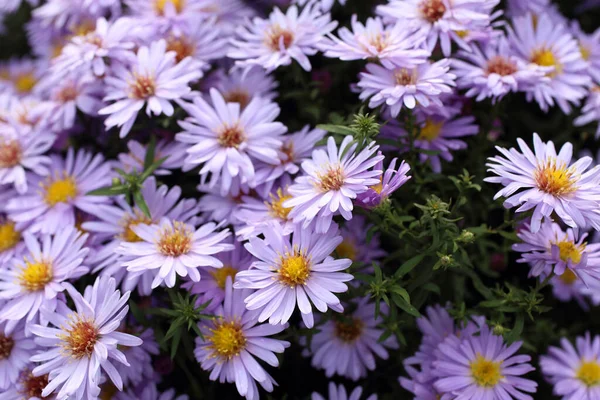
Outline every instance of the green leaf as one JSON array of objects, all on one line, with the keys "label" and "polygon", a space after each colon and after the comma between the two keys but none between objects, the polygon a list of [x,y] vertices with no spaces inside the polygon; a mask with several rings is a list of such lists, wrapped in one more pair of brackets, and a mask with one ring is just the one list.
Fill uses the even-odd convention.
[{"label": "green leaf", "polygon": [[169,156],[165,156],[156,161],[149,166],[140,176],[140,182],[144,182],[159,166],[163,164],[165,160],[169,158]]},{"label": "green leaf", "polygon": [[399,286],[395,285],[396,286],[391,287],[390,291],[402,297],[406,302],[410,304],[410,296],[406,289],[403,288]]},{"label": "green leaf", "polygon": [[418,310],[413,306],[407,302],[400,296],[396,294],[392,294],[392,299],[397,306],[404,311],[411,315],[415,317],[419,317],[421,316]]},{"label": "green leaf", "polygon": [[503,299],[494,299],[492,300],[488,300],[480,302],[479,304],[481,307],[490,308],[496,308],[501,306],[505,304],[507,300]]},{"label": "green leaf", "polygon": [[144,162],[144,170],[148,170],[154,161],[156,145],[156,139],[154,135],[151,138],[146,151]]},{"label": "green leaf", "polygon": [[523,330],[524,326],[524,315],[520,313],[518,313],[516,319],[515,318],[515,323],[512,329],[508,335],[506,335],[506,341],[510,344],[517,340],[520,336]]},{"label": "green leaf", "polygon": [[182,330],[178,330],[174,336],[171,345],[170,355],[171,359],[174,359],[180,342],[182,333]]},{"label": "green leaf", "polygon": [[86,195],[95,196],[110,196],[127,193],[128,189],[128,185],[117,185],[115,186],[109,187],[105,187],[90,191],[86,193]]},{"label": "green leaf", "polygon": [[317,125],[317,129],[318,128],[332,133],[344,135],[349,135],[354,136],[357,132],[352,129],[342,125],[324,124],[321,124]]},{"label": "green leaf", "polygon": [[407,274],[415,268],[424,258],[426,254],[424,252],[413,257],[401,265],[399,269],[395,272],[394,277],[396,278],[400,278]]},{"label": "green leaf", "polygon": [[179,317],[172,321],[170,326],[166,334],[165,335],[164,340],[167,340],[174,336],[180,329],[185,323],[186,321],[184,317]]},{"label": "green leaf", "polygon": [[133,192],[133,196],[135,203],[146,216],[151,219],[152,217],[150,211],[146,202],[140,190]]}]

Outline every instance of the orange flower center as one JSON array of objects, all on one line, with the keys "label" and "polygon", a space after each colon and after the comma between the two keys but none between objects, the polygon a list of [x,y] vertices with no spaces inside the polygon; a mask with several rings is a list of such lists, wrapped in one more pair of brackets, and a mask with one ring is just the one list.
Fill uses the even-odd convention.
[{"label": "orange flower center", "polygon": [[20,146],[18,142],[14,140],[5,141],[4,139],[0,139],[0,168],[10,168],[15,166],[19,164],[21,160],[22,155],[22,151]]},{"label": "orange flower center", "polygon": [[335,329],[334,331],[336,336],[345,342],[353,342],[358,339],[361,335],[363,331],[364,324],[361,320],[357,319],[352,319],[348,321],[335,321]]},{"label": "orange flower center", "polygon": [[577,189],[575,185],[576,180],[574,179],[573,172],[563,164],[559,165],[558,166],[554,160],[548,160],[545,165],[540,165],[535,172],[534,177],[538,187],[542,191],[555,196],[561,196],[572,192]]},{"label": "orange flower center", "polygon": [[158,244],[159,251],[164,255],[174,257],[180,256],[189,252],[191,248],[192,238],[192,231],[184,224],[175,220],[172,227],[167,227],[162,230]]},{"label": "orange flower center", "polygon": [[43,389],[47,386],[49,381],[48,374],[44,375],[38,377],[34,376],[30,370],[26,370],[19,376],[19,381],[21,388],[18,393],[26,399],[33,398],[43,398],[42,393]]},{"label": "orange flower center", "polygon": [[280,43],[283,43],[283,47],[287,49],[292,43],[294,39],[293,33],[287,30],[283,29],[278,25],[273,25],[267,32],[266,42],[269,47],[274,51],[280,51]]},{"label": "orange flower center", "polygon": [[345,178],[341,166],[338,165],[334,166],[329,166],[329,168],[325,174],[319,176],[319,185],[322,191],[326,192],[329,191],[336,191],[340,189],[345,183]]},{"label": "orange flower center", "polygon": [[437,21],[442,18],[446,11],[446,8],[442,0],[424,0],[419,4],[419,8],[421,13],[426,20],[432,23]]},{"label": "orange flower center", "polygon": [[156,87],[156,83],[152,77],[139,75],[135,74],[134,77],[135,80],[130,84],[130,97],[141,100],[149,98],[155,94]]},{"label": "orange flower center", "polygon": [[80,359],[84,357],[90,357],[94,350],[96,344],[100,337],[99,331],[94,322],[90,320],[86,320],[78,316],[76,320],[69,322],[69,326],[66,330],[67,333],[59,336],[63,341],[63,347],[72,358],[76,359]]},{"label": "orange flower center", "polygon": [[231,148],[238,148],[246,139],[245,135],[242,129],[237,125],[232,126],[225,126],[219,133],[218,142],[221,146]]},{"label": "orange flower center", "polygon": [[488,61],[487,68],[487,74],[491,74],[494,73],[503,76],[514,74],[517,70],[516,66],[513,62],[506,58],[501,56],[495,56]]},{"label": "orange flower center", "polygon": [[228,102],[235,102],[240,104],[240,108],[243,109],[249,104],[250,100],[250,96],[248,92],[242,89],[234,89],[224,94],[224,99]]}]

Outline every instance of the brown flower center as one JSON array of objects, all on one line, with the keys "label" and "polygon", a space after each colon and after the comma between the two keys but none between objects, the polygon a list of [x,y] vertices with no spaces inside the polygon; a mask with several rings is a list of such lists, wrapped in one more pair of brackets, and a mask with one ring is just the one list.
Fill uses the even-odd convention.
[{"label": "brown flower center", "polygon": [[363,330],[364,324],[361,320],[353,318],[353,319],[346,321],[335,321],[335,335],[343,341],[346,342],[353,342],[358,339],[361,335]]},{"label": "brown flower center", "polygon": [[517,70],[516,66],[513,62],[506,58],[501,56],[495,56],[488,61],[487,68],[487,75],[494,73],[503,76],[514,74]]},{"label": "brown flower center", "polygon": [[269,47],[274,51],[280,51],[280,43],[283,43],[283,47],[287,49],[292,43],[294,39],[293,33],[287,30],[283,29],[278,25],[274,25],[267,32],[266,42]]},{"label": "brown flower center", "polygon": [[223,127],[219,133],[218,142],[222,147],[235,148],[237,149],[246,139],[244,132],[237,124],[233,126],[227,126]]},{"label": "brown flower center", "polygon": [[177,257],[189,252],[191,248],[192,238],[192,231],[184,224],[175,220],[172,227],[167,227],[162,230],[158,244],[158,248],[163,255]]},{"label": "brown flower center", "polygon": [[179,62],[187,57],[192,56],[195,52],[195,48],[191,42],[184,37],[181,36],[177,37],[170,37],[167,41],[167,51],[172,51],[176,53],[176,61]]},{"label": "brown flower center", "polygon": [[442,0],[423,0],[419,5],[419,9],[424,18],[431,23],[433,23],[437,21],[443,17],[446,11],[446,8]]},{"label": "brown flower center", "polygon": [[322,175],[319,175],[320,182],[319,183],[321,190],[325,192],[330,191],[336,191],[340,189],[344,185],[345,179],[341,166],[337,165],[338,166],[330,166],[326,173]]},{"label": "brown flower center", "polygon": [[69,322],[69,326],[66,330],[67,333],[59,336],[63,341],[63,347],[72,358],[79,359],[86,357],[90,357],[94,350],[96,344],[100,337],[99,331],[94,322],[90,320],[86,320],[78,316],[77,316],[75,320]]},{"label": "brown flower center", "polygon": [[42,398],[42,392],[44,388],[48,385],[49,380],[47,374],[37,377],[33,375],[31,370],[25,370],[20,374],[19,381],[21,388],[19,392],[25,399],[34,398]]},{"label": "brown flower center", "polygon": [[0,139],[0,168],[10,168],[15,166],[19,164],[21,160],[22,155],[22,151],[20,146],[18,142],[14,140],[5,141],[4,139]]},{"label": "brown flower center", "polygon": [[7,336],[4,336],[4,335],[0,333],[0,360],[3,360],[8,358],[9,357],[14,346],[14,341],[11,337]]},{"label": "brown flower center", "polygon": [[416,70],[408,70],[404,68],[399,69],[395,70],[394,75],[396,85],[406,86],[409,85],[415,85],[417,78],[416,74]]},{"label": "brown flower center", "polygon": [[130,84],[130,97],[141,100],[146,99],[154,95],[156,88],[156,84],[153,78],[151,77],[139,75],[134,75],[135,80]]},{"label": "brown flower center", "polygon": [[248,92],[242,89],[234,89],[224,94],[224,99],[228,102],[235,102],[240,104],[240,108],[243,109],[249,104],[250,100],[250,96]]}]

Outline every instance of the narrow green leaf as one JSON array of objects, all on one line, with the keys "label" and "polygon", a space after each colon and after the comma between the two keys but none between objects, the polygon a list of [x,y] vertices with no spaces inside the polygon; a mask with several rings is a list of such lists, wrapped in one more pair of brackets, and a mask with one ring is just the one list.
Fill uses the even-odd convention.
[{"label": "narrow green leaf", "polygon": [[90,191],[86,193],[86,195],[95,196],[109,196],[127,193],[128,187],[127,185],[117,185],[115,186],[109,187],[105,187]]},{"label": "narrow green leaf", "polygon": [[146,202],[140,190],[133,192],[133,195],[135,203],[139,208],[147,217],[151,219],[152,217],[150,211]]},{"label": "narrow green leaf", "polygon": [[410,296],[406,289],[403,288],[399,286],[395,285],[390,290],[391,292],[396,294],[402,297],[406,302],[410,304]]},{"label": "narrow green leaf", "polygon": [[163,164],[165,160],[169,158],[168,156],[165,156],[156,161],[149,166],[140,176],[140,182],[144,182],[159,166]]},{"label": "narrow green leaf", "polygon": [[344,135],[349,135],[353,136],[358,132],[356,132],[352,129],[342,125],[324,124],[319,124],[316,128],[322,129],[329,132]]},{"label": "narrow green leaf", "polygon": [[480,302],[479,304],[481,307],[492,308],[500,307],[506,303],[506,300],[502,299],[494,299],[492,300],[488,300]]},{"label": "narrow green leaf", "polygon": [[152,164],[154,162],[156,146],[156,139],[154,135],[153,134],[147,147],[147,148],[144,161],[144,167],[143,165],[144,170],[147,170]]},{"label": "narrow green leaf", "polygon": [[392,294],[392,299],[397,306],[404,311],[409,314],[415,317],[419,317],[421,316],[418,310],[413,306],[407,302],[400,296],[396,294]]},{"label": "narrow green leaf", "polygon": [[523,330],[524,326],[524,315],[520,313],[518,313],[516,319],[515,318],[515,323],[512,329],[508,335],[506,335],[506,341],[510,344],[517,340],[520,336]]},{"label": "narrow green leaf", "polygon": [[419,264],[424,258],[426,254],[424,252],[413,257],[401,265],[394,275],[395,278],[400,278],[407,274]]},{"label": "narrow green leaf", "polygon": [[174,359],[180,342],[181,338],[182,331],[180,330],[179,329],[173,338],[173,340],[171,343],[171,348],[170,355],[171,359]]}]

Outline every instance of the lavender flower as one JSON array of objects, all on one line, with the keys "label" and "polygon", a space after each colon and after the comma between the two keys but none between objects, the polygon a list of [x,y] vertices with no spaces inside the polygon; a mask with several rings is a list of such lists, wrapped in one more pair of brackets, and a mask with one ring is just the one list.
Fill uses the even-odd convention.
[{"label": "lavender flower", "polygon": [[35,354],[37,347],[33,340],[25,335],[25,329],[24,324],[20,324],[8,333],[5,324],[0,324],[0,390],[5,391],[18,382],[19,378],[19,372],[28,365],[29,357]]},{"label": "lavender flower", "polygon": [[[154,157],[155,161],[166,158],[162,163],[159,168],[152,173],[157,176],[166,175],[170,175],[172,170],[177,169],[181,169],[183,165],[183,161],[181,157],[185,150],[185,145],[178,142],[170,142],[166,140],[161,140],[156,143],[154,150]],[[121,168],[127,172],[135,171],[139,173],[143,173],[145,156],[148,147],[134,140],[127,141],[128,153],[121,153],[118,157],[121,164]]]},{"label": "lavender flower", "polygon": [[265,240],[251,237],[245,248],[259,260],[253,263],[249,270],[239,272],[236,276],[235,288],[255,289],[255,292],[244,298],[248,310],[261,310],[258,317],[259,323],[268,319],[270,324],[286,323],[290,318],[297,305],[300,310],[303,321],[310,329],[314,324],[311,303],[321,312],[325,312],[329,307],[338,312],[344,311],[340,301],[333,293],[341,293],[347,290],[346,282],[352,280],[352,275],[341,272],[350,266],[352,260],[344,259],[334,260],[330,255],[343,239],[337,233],[337,229],[334,225],[325,234],[317,234],[298,227],[291,236],[283,236],[279,226],[275,225],[264,231]]},{"label": "lavender flower", "polygon": [[410,170],[410,166],[403,161],[400,164],[396,171],[396,166],[397,158],[393,158],[387,169],[384,170],[383,161],[378,162],[373,168],[376,170],[384,171],[380,179],[380,183],[370,187],[368,190],[358,195],[356,200],[356,204],[367,209],[371,209],[385,202],[391,195],[394,192],[408,181],[412,177],[407,175]]},{"label": "lavender flower", "polygon": [[583,107],[581,110],[581,115],[576,118],[573,123],[576,126],[583,126],[593,122],[597,124],[595,135],[596,139],[600,137],[600,86],[594,86],[590,91]]},{"label": "lavender flower", "polygon": [[254,97],[260,97],[269,100],[274,100],[277,96],[276,88],[278,84],[272,76],[266,73],[264,69],[259,67],[255,67],[245,71],[234,69],[227,72],[221,69],[217,70],[213,73],[207,76],[205,81],[206,87],[214,88],[221,93],[226,102],[235,102],[239,103],[242,110],[247,106]]},{"label": "lavender flower", "polygon": [[[333,382],[330,382],[328,388],[328,399],[319,394],[315,392],[311,395],[311,400],[360,400],[363,390],[361,386],[357,387],[348,395],[347,391],[343,385],[336,386]],[[377,400],[377,394],[373,394],[369,396],[364,400]]]},{"label": "lavender flower", "polygon": [[361,215],[357,215],[351,220],[346,222],[340,230],[343,240],[336,248],[335,251],[338,257],[351,259],[353,263],[361,263],[370,266],[375,261],[379,260],[387,254],[381,247],[379,234],[374,232],[369,241],[365,240],[366,232],[370,231],[373,225],[368,223],[367,219]]}]

